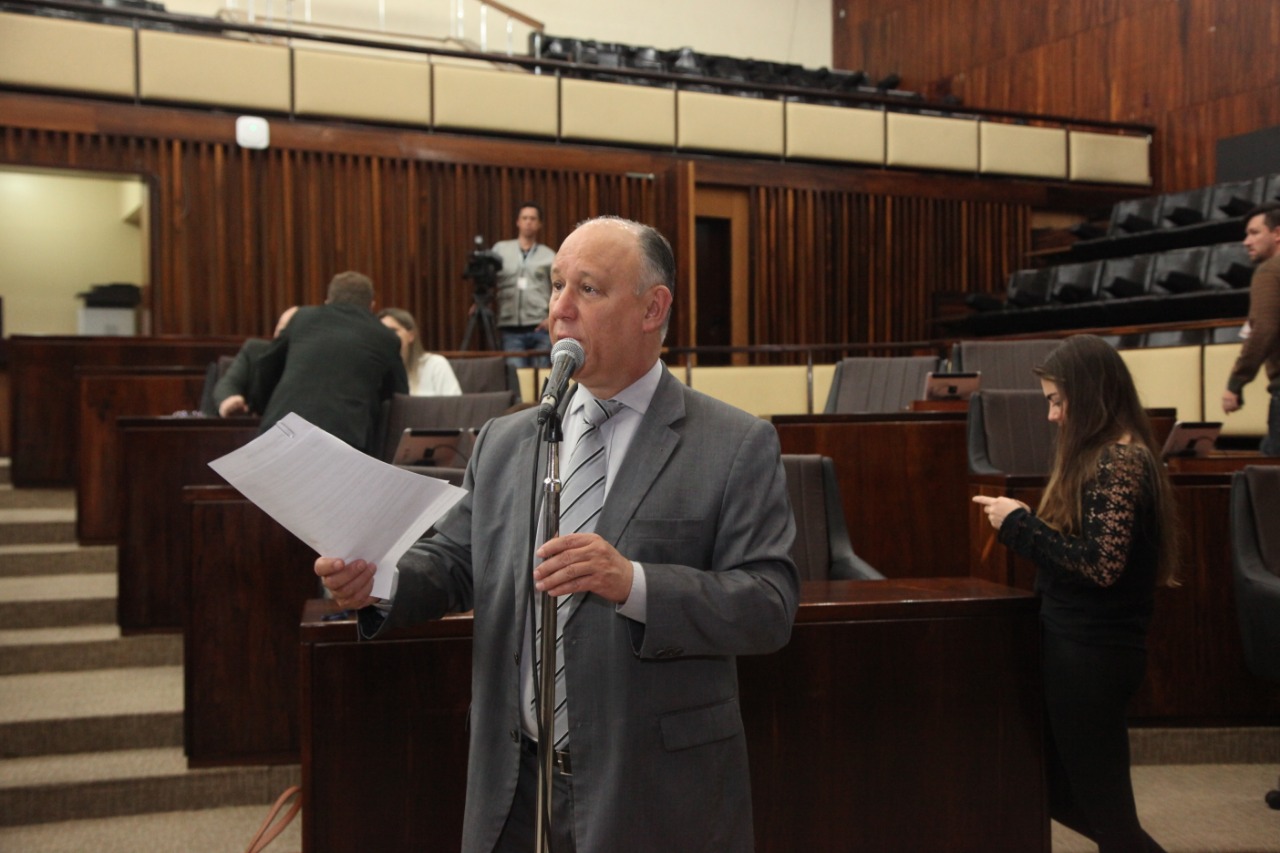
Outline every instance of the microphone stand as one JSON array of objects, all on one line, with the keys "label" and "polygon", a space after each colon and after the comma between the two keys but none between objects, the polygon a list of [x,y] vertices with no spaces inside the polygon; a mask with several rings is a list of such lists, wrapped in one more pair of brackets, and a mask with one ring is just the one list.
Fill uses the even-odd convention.
[{"label": "microphone stand", "polygon": [[[538,704],[538,775],[535,831],[537,853],[550,853],[552,789],[554,769],[555,672],[556,668],[557,607],[555,598],[544,592],[539,594],[542,630],[540,649]],[[544,440],[548,445],[546,475],[543,484],[543,521],[544,541],[559,536],[559,517],[561,489],[559,452],[562,436],[560,414],[553,410],[548,416],[544,430]]]}]

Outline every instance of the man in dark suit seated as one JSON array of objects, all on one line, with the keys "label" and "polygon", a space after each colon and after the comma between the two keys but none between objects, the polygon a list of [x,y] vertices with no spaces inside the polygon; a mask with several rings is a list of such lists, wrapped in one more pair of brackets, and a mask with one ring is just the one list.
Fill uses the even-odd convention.
[{"label": "man in dark suit seated", "polygon": [[376,429],[382,401],[397,393],[408,393],[408,382],[397,336],[373,316],[374,291],[371,279],[357,272],[343,272],[332,278],[324,306],[301,307],[253,366],[249,407],[262,412],[261,431],[265,432],[291,411],[365,453],[376,447]]},{"label": "man in dark suit seated", "polygon": [[[250,393],[253,365],[257,358],[266,351],[272,342],[268,339],[249,338],[244,343],[223,375],[219,377],[213,389],[213,401],[218,415],[223,418],[239,414],[257,414],[250,410],[246,397]],[[280,314],[272,337],[277,339],[299,306],[292,306]]]},{"label": "man in dark suit seated", "polygon": [[[685,387],[658,360],[670,313],[675,266],[670,247],[657,230],[626,220],[606,218],[587,221],[565,240],[553,264],[549,323],[555,340],[576,339],[585,353],[576,388],[561,405],[564,427],[560,535],[536,547],[530,524],[514,523],[541,503],[530,477],[542,444],[534,410],[490,420],[479,436],[464,481],[469,494],[400,560],[390,602],[371,598],[374,567],[362,560],[317,559],[315,569],[340,605],[358,610],[363,637],[474,608],[470,757],[462,848],[469,853],[533,850],[539,736],[555,746],[549,838],[556,853],[615,851],[749,851],[754,847],[749,775],[734,656],[773,652],[788,641],[798,599],[798,575],[789,553],[795,533],[776,434],[768,423]],[[534,587],[556,598],[562,635],[563,685],[557,683],[555,733],[544,732],[534,705],[534,625],[540,623]],[[595,447],[592,461],[581,462],[577,446]],[[377,822],[405,816],[369,816],[375,835]]]}]

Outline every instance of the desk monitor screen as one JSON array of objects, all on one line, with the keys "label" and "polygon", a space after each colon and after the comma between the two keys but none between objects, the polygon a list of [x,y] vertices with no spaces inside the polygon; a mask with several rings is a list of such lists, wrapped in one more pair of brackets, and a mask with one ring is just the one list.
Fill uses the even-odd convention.
[{"label": "desk monitor screen", "polygon": [[973,393],[979,389],[980,381],[980,372],[963,372],[941,373],[927,372],[923,392],[923,400],[967,400]]},{"label": "desk monitor screen", "polygon": [[1206,456],[1214,448],[1214,444],[1222,428],[1222,422],[1176,422],[1173,427],[1165,443],[1162,453],[1162,458],[1200,456]]},{"label": "desk monitor screen", "polygon": [[469,431],[462,429],[438,429],[406,428],[402,433],[393,458],[394,464],[454,468],[465,468],[469,458],[472,441]]}]

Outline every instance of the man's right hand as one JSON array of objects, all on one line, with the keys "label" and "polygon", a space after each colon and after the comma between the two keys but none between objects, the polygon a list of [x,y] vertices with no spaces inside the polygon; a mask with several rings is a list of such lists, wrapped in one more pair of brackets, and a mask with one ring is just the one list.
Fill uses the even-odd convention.
[{"label": "man's right hand", "polygon": [[315,562],[314,570],[339,606],[348,610],[358,610],[376,603],[380,600],[371,596],[376,566],[364,560],[357,560],[347,563],[338,558],[320,557]]},{"label": "man's right hand", "polygon": [[1222,401],[1222,406],[1224,413],[1230,414],[1238,410],[1242,407],[1242,402],[1239,395],[1229,390],[1223,392]]},{"label": "man's right hand", "polygon": [[218,413],[223,418],[238,414],[249,414],[249,409],[245,399],[242,395],[233,395],[224,399],[219,405]]}]

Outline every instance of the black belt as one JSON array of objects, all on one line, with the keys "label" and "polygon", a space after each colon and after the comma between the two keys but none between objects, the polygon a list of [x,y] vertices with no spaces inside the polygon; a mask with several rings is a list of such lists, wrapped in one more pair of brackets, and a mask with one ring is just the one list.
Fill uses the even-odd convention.
[{"label": "black belt", "polygon": [[[572,776],[570,756],[569,750],[552,750],[553,765],[563,776]],[[523,751],[535,756],[538,754],[538,742],[522,734],[521,739]]]}]

